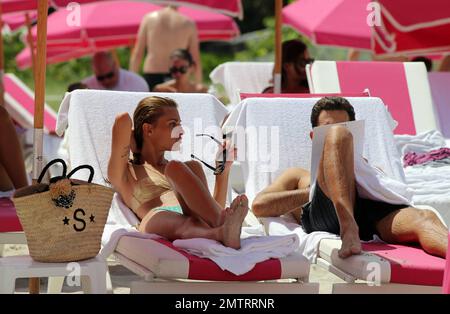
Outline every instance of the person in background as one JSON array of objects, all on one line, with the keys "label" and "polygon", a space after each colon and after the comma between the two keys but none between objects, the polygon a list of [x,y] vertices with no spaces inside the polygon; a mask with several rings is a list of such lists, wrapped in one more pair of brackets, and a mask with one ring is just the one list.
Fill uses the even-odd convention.
[{"label": "person in background", "polygon": [[[284,41],[282,47],[282,72],[281,93],[310,93],[306,73],[306,65],[311,63],[315,60],[311,59],[306,45],[302,41],[294,39],[295,40]],[[272,85],[263,90],[263,93],[274,93],[274,88]]]},{"label": "person in background", "polygon": [[171,53],[170,58],[171,62],[169,70],[173,79],[169,81],[159,84],[154,87],[153,91],[158,92],[171,92],[194,93],[205,93],[209,90],[206,86],[193,82],[192,77],[193,71],[194,73],[195,63],[191,55],[188,50],[182,49],[178,49]]},{"label": "person in background", "polygon": [[423,62],[425,65],[428,73],[432,71],[433,63],[431,59],[423,56],[417,56],[410,60],[413,62]]},{"label": "person in background", "polygon": [[121,68],[118,65],[111,54],[111,53],[104,51],[98,52],[93,56],[92,63],[93,75],[81,81],[90,89],[121,91],[148,92],[149,90],[146,82],[142,77],[134,73]]},{"label": "person in background", "polygon": [[168,6],[160,10],[145,15],[141,22],[138,33],[135,47],[131,55],[129,69],[134,72],[139,73],[145,50],[147,51],[145,58],[143,67],[144,77],[148,84],[149,89],[152,90],[156,85],[169,80],[171,76],[169,72],[170,62],[168,55],[177,49],[187,49],[193,57],[196,83],[202,83],[202,69],[200,59],[200,53],[197,28],[195,22],[186,17],[178,12],[176,6]]},{"label": "person in background", "polygon": [[67,92],[71,92],[78,89],[86,89],[88,88],[87,85],[81,82],[77,82],[70,84],[67,89]]},{"label": "person in background", "polygon": [[450,71],[450,54],[446,54],[440,64],[439,70],[438,71],[442,72],[446,71]]},{"label": "person in background", "polygon": [[0,191],[8,191],[14,189],[18,189],[27,186],[28,182],[23,155],[19,139],[17,135],[16,130],[8,112],[5,107],[0,106]]}]

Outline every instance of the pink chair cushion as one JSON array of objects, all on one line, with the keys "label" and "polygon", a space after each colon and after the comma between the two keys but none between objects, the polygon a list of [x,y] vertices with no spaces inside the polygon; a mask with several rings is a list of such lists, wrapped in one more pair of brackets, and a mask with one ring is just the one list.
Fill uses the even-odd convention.
[{"label": "pink chair cushion", "polygon": [[0,198],[0,232],[19,232],[23,230],[18,217],[16,213],[16,210],[12,201],[8,198]]},{"label": "pink chair cushion", "polygon": [[281,262],[277,259],[272,259],[256,264],[252,270],[240,276],[235,275],[228,271],[223,270],[215,263],[212,260],[192,255],[176,247],[169,241],[162,239],[154,240],[178,252],[187,258],[189,262],[189,272],[188,279],[197,280],[230,281],[249,281],[272,280],[281,278]]},{"label": "pink chair cushion", "polygon": [[419,285],[440,286],[442,285],[445,265],[445,259],[430,255],[425,252],[420,248],[407,246],[378,243],[362,243],[363,250],[379,256],[390,262],[391,268],[391,283],[395,283]]},{"label": "pink chair cushion", "polygon": [[444,278],[443,283],[443,293],[448,294],[450,294],[450,234],[449,232],[448,239],[449,247],[447,251],[446,262]]},{"label": "pink chair cushion", "polygon": [[[34,98],[31,96],[20,86],[12,79],[7,75],[3,77],[4,81],[5,91],[11,95],[28,113],[29,115],[34,116]],[[56,128],[56,117],[47,112],[48,108],[44,108],[44,126],[50,131],[54,131]]]},{"label": "pink chair cushion", "polygon": [[336,62],[339,75],[339,80],[340,88],[342,93],[358,93],[368,88],[372,97],[377,97],[381,98],[391,113],[393,117],[399,124],[393,133],[398,134],[416,134],[412,108],[405,71],[403,63],[397,62]]},{"label": "pink chair cushion", "polygon": [[283,94],[263,93],[242,93],[240,94],[241,100],[243,100],[247,98],[311,98],[331,96],[352,97],[367,97],[370,95],[367,93],[348,93],[344,94],[340,93],[314,94],[291,94],[287,93]]}]

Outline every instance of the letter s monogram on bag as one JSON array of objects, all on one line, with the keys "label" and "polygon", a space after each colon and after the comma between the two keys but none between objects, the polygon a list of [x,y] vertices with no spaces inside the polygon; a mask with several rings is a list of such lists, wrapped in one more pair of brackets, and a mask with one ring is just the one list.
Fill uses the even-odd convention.
[{"label": "letter s monogram on bag", "polygon": [[85,213],[83,209],[79,208],[75,210],[73,216],[74,220],[78,221],[82,223],[82,227],[80,229],[74,222],[73,226],[74,230],[78,232],[80,232],[84,230],[86,226],[86,223],[84,219],[79,219],[81,218],[77,217],[77,213],[81,212],[84,217],[85,215]]}]

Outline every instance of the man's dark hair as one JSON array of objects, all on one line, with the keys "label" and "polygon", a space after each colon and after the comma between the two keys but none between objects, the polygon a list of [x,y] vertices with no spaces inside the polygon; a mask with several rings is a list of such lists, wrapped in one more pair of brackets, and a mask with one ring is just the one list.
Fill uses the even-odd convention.
[{"label": "man's dark hair", "polygon": [[81,82],[77,82],[70,84],[67,89],[67,92],[71,92],[78,89],[86,89],[88,88],[87,85]]},{"label": "man's dark hair", "polygon": [[311,117],[311,123],[313,128],[318,125],[318,120],[319,116],[322,111],[346,111],[349,117],[350,122],[355,120],[355,114],[354,109],[347,99],[340,97],[324,97],[319,100],[314,106],[312,110]]},{"label": "man's dark hair", "polygon": [[431,72],[433,64],[431,59],[423,56],[419,56],[414,58],[410,61],[415,62],[424,62],[425,66],[426,66],[427,72]]}]

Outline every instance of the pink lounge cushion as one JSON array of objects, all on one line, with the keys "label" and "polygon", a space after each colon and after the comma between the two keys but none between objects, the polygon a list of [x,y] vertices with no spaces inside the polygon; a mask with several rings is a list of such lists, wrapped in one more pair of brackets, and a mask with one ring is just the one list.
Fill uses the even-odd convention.
[{"label": "pink lounge cushion", "polygon": [[19,232],[23,230],[18,217],[16,213],[16,210],[12,201],[8,198],[0,198],[0,232]]},{"label": "pink lounge cushion", "polygon": [[446,262],[444,277],[443,284],[443,293],[448,294],[450,294],[450,233],[449,231],[448,238],[449,247],[447,251]]},{"label": "pink lounge cushion", "polygon": [[389,262],[391,266],[391,283],[395,283],[419,285],[440,286],[442,285],[445,265],[445,259],[430,255],[425,252],[420,248],[407,246],[379,243],[364,243],[362,246],[364,251],[380,256]]},{"label": "pink lounge cushion", "polygon": [[[34,98],[31,96],[9,76],[5,75],[3,78],[5,87],[5,91],[9,94],[27,111],[29,115],[34,116]],[[44,126],[50,131],[54,131],[56,127],[56,117],[47,112],[48,109],[44,108]]]},{"label": "pink lounge cushion", "polygon": [[254,268],[245,274],[238,276],[226,271],[221,270],[219,266],[210,259],[197,257],[173,246],[171,242],[163,239],[157,239],[156,241],[176,251],[186,257],[189,262],[189,272],[188,279],[197,280],[229,281],[251,281],[270,280],[281,279],[281,264],[279,259],[272,259],[256,264]]},{"label": "pink lounge cushion", "polygon": [[347,97],[367,97],[370,95],[367,93],[348,93],[344,94],[340,93],[329,93],[309,94],[305,93],[301,94],[292,94],[286,93],[282,94],[266,93],[241,93],[240,96],[241,100],[243,100],[247,98],[317,98],[334,96]]},{"label": "pink lounge cushion", "polygon": [[394,131],[395,134],[416,134],[412,108],[405,71],[403,63],[397,62],[343,62],[336,62],[339,78],[340,89],[342,93],[352,93],[359,92],[368,88],[372,97],[377,97],[381,98],[388,108],[395,120],[399,123],[397,127]]}]

